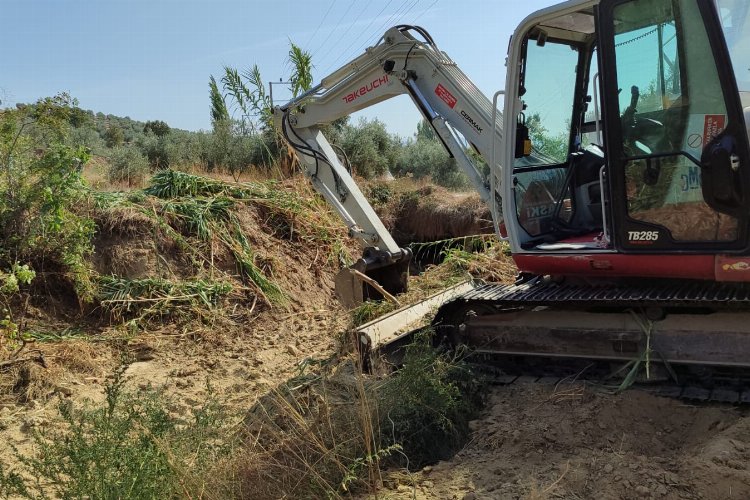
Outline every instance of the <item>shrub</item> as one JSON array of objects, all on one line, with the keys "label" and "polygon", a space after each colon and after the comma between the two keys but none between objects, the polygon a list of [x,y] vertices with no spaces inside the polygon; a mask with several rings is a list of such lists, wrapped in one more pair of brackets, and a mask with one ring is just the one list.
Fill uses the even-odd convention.
[{"label": "shrub", "polygon": [[464,188],[468,186],[468,180],[455,161],[448,154],[440,142],[432,139],[418,139],[409,141],[401,149],[394,169],[396,174],[402,176],[411,175],[416,178],[431,177],[435,183],[453,189]]},{"label": "shrub", "polygon": [[157,390],[151,389],[138,393],[125,390],[123,378],[118,375],[106,388],[106,402],[102,405],[76,408],[68,401],[62,402],[58,410],[68,430],[35,433],[32,437],[38,451],[32,457],[15,452],[20,465],[19,469],[11,469],[0,462],[0,496],[27,498],[92,498],[107,499],[130,498],[171,498],[201,496],[203,485],[199,474],[212,466],[215,460],[227,454],[232,446],[223,426],[224,420],[215,401],[210,400],[186,419],[173,416],[168,409],[173,403]]},{"label": "shrub", "polygon": [[412,343],[407,346],[402,368],[384,382],[379,395],[381,417],[380,428],[382,440],[380,447],[385,448],[397,444],[401,447],[410,464],[416,467],[448,458],[462,446],[469,433],[468,422],[475,417],[483,403],[484,385],[464,360],[462,352],[449,353],[434,348],[432,344],[432,332],[427,331],[417,335]]},{"label": "shrub", "polygon": [[130,186],[134,186],[141,185],[149,173],[149,164],[146,158],[138,149],[132,146],[124,146],[113,149],[109,161],[108,179],[112,182],[126,182]]},{"label": "shrub", "polygon": [[171,130],[168,124],[163,121],[159,120],[154,120],[152,121],[147,121],[143,128],[143,132],[146,133],[150,132],[158,137],[162,137],[168,134]]},{"label": "shrub", "polygon": [[90,157],[85,147],[74,148],[65,144],[71,111],[77,103],[66,94],[60,94],[54,97],[41,99],[34,104],[21,106],[14,110],[5,110],[0,116],[0,235],[0,267],[8,269],[15,262],[27,262],[36,271],[54,271],[45,274],[73,286],[79,300],[87,301],[93,298],[93,284],[86,258],[92,251],[91,240],[95,227],[91,219],[76,212],[76,208],[86,199],[88,192],[81,177],[81,170]]},{"label": "shrub", "polygon": [[356,126],[345,125],[341,139],[341,146],[348,157],[355,173],[365,178],[372,178],[386,174],[395,163],[398,156],[399,141],[387,132],[383,123],[378,120],[368,121],[362,118]]},{"label": "shrub", "polygon": [[460,356],[434,350],[428,333],[408,347],[403,367],[385,379],[363,376],[354,363],[346,362],[334,367],[322,361],[321,372],[303,373],[313,362],[301,366],[299,376],[279,386],[255,405],[246,419],[248,439],[229,471],[240,479],[237,487],[245,498],[342,498],[355,490],[375,486],[379,482],[381,466],[397,463],[412,470],[447,457],[462,446],[468,434],[468,421],[475,417],[483,401],[483,385]]},{"label": "shrub", "polygon": [[108,148],[113,148],[119,146],[123,144],[125,140],[125,136],[124,132],[122,128],[116,125],[109,125],[106,129],[103,137]]}]

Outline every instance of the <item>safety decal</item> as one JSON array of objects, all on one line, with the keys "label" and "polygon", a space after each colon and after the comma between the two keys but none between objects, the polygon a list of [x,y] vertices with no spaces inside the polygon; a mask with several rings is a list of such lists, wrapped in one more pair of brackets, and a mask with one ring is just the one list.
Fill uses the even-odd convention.
[{"label": "safety decal", "polygon": [[438,84],[435,90],[435,94],[439,97],[452,109],[457,104],[457,100],[446,88],[441,85],[443,84]]},{"label": "safety decal", "polygon": [[720,133],[724,130],[726,118],[724,115],[705,115],[704,122],[703,145],[707,144]]}]

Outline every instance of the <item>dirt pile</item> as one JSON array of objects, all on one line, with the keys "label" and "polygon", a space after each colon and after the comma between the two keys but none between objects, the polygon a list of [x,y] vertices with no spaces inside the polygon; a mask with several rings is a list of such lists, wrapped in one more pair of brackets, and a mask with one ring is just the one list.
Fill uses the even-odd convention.
[{"label": "dirt pile", "polygon": [[431,185],[419,186],[402,181],[384,184],[376,184],[368,191],[378,213],[399,244],[403,245],[416,242],[430,242],[452,238],[492,233],[493,229],[491,215],[488,207],[475,192],[458,193],[441,187]]},{"label": "dirt pile", "polygon": [[393,498],[441,498],[476,499],[514,498],[711,499],[750,498],[750,418],[743,412],[730,407],[691,406],[681,401],[654,396],[642,391],[630,390],[620,395],[611,395],[577,383],[557,386],[528,384],[494,387],[483,417],[471,423],[474,430],[470,443],[451,460],[424,469],[407,480],[402,476],[389,484],[397,490]]}]

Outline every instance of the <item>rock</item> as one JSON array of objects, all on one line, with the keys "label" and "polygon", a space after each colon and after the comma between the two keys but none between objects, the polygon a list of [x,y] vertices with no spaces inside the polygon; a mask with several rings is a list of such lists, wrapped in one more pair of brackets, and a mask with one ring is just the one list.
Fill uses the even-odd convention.
[{"label": "rock", "polygon": [[739,441],[734,439],[730,439],[729,441],[738,451],[743,452],[746,450],[746,445],[743,443]]},{"label": "rock", "polygon": [[148,344],[142,343],[137,343],[129,346],[133,354],[135,361],[140,362],[150,361],[154,359],[155,355],[154,348]]},{"label": "rock", "polygon": [[400,484],[399,484],[397,488],[397,491],[400,492],[411,492],[412,490],[412,488],[406,485]]},{"label": "rock", "polygon": [[422,470],[422,471],[424,474],[428,474],[432,472],[433,468],[430,466],[425,466]]},{"label": "rock", "polygon": [[668,490],[665,485],[660,485],[655,489],[655,493],[661,496],[665,496],[668,494]]},{"label": "rock", "polygon": [[636,492],[639,496],[644,498],[650,496],[651,492],[650,491],[646,486],[640,485],[638,486],[637,486],[635,490]]},{"label": "rock", "polygon": [[434,484],[433,482],[429,480],[426,480],[422,482],[422,486],[425,488],[433,488]]},{"label": "rock", "polygon": [[291,344],[286,345],[286,351],[291,355],[297,357],[300,355],[298,348]]},{"label": "rock", "polygon": [[481,428],[481,421],[477,420],[472,420],[468,422],[469,431],[470,430],[471,432],[475,432]]},{"label": "rock", "polygon": [[182,389],[184,389],[192,386],[194,384],[190,381],[186,380],[177,380],[175,384],[177,388]]},{"label": "rock", "polygon": [[520,430],[517,429],[513,431],[512,436],[514,441],[518,441],[520,439],[521,435],[521,434]]},{"label": "rock", "polygon": [[478,496],[475,492],[467,492],[462,498],[462,500],[477,500]]},{"label": "rock", "polygon": [[198,368],[183,368],[177,370],[173,372],[173,376],[178,377],[185,377],[190,376],[198,372]]},{"label": "rock", "polygon": [[610,464],[606,464],[603,469],[604,472],[608,474],[612,473],[614,469],[614,467]]}]

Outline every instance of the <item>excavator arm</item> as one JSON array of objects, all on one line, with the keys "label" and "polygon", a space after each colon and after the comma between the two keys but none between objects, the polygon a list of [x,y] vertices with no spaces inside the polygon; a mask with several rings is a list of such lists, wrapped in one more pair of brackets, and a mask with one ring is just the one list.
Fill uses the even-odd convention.
[{"label": "excavator arm", "polygon": [[[301,96],[274,110],[276,123],[288,144],[296,150],[305,172],[315,187],[336,210],[349,228],[350,234],[361,241],[365,249],[363,258],[355,264],[354,269],[373,278],[391,294],[406,290],[406,274],[410,252],[398,246],[354,181],[350,171],[340,159],[322,132],[323,127],[337,119],[402,94],[408,95],[435,131],[448,152],[457,161],[485,202],[489,203],[497,231],[501,212],[500,182],[501,170],[494,160],[501,157],[502,133],[497,116],[496,105],[485,96],[444,52],[440,51],[428,33],[423,28],[403,25],[390,28],[375,46],[367,48],[364,53],[324,78],[319,84]],[[367,285],[361,295],[356,280],[343,277],[336,282],[340,298],[351,304],[367,298],[378,298],[378,292]],[[469,156],[468,147],[473,148],[490,167],[488,179]],[[346,296],[352,294],[354,298],[348,301]]]}]

